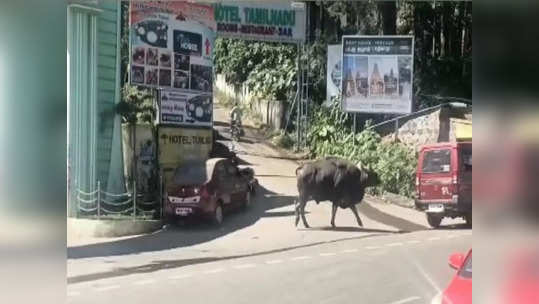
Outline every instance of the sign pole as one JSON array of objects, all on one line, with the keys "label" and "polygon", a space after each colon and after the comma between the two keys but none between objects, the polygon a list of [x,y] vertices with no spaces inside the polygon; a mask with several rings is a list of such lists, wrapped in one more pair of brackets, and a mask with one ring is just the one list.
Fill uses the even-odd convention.
[{"label": "sign pole", "polygon": [[353,120],[354,118],[353,125],[354,134],[353,141],[354,146],[356,142],[356,130],[357,130],[356,126],[356,122],[357,118],[356,120],[357,113],[354,113]]},{"label": "sign pole", "polygon": [[299,150],[300,140],[300,115],[301,117],[300,106],[301,101],[300,92],[301,88],[300,59],[300,44],[298,41],[297,46],[297,74],[296,78],[297,92],[296,97],[298,102],[297,103],[296,108],[297,106],[296,128],[297,135],[296,146],[296,152],[300,151]]}]

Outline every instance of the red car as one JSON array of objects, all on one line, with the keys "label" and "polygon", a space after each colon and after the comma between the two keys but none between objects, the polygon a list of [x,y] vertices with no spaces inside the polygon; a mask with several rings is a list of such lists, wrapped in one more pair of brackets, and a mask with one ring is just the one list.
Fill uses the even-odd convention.
[{"label": "red car", "polygon": [[453,268],[457,270],[457,272],[445,290],[439,294],[432,300],[432,304],[472,304],[472,250],[470,249],[467,255],[460,253],[455,253],[450,256],[449,261],[449,265]]},{"label": "red car", "polygon": [[256,181],[253,170],[249,168],[239,169],[236,163],[231,159],[219,158],[213,158],[203,162],[189,162],[175,170],[173,183],[167,187],[164,197],[164,216],[170,221],[191,217],[205,218],[211,220],[218,225],[222,223],[226,211],[239,208],[247,208],[251,202],[251,195],[255,190]]}]

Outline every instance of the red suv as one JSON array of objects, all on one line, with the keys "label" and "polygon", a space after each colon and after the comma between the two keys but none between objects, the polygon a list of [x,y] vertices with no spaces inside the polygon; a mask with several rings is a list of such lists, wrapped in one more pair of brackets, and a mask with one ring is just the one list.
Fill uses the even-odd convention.
[{"label": "red suv", "polygon": [[463,217],[470,226],[472,222],[472,142],[447,142],[423,146],[420,151],[416,175],[416,197],[415,204],[416,208],[421,210],[426,211],[428,223],[434,228],[438,227],[444,217]]}]

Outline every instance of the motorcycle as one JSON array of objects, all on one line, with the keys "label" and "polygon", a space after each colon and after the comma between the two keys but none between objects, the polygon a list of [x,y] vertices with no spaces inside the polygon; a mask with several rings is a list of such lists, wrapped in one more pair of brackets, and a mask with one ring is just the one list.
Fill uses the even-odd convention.
[{"label": "motorcycle", "polygon": [[241,136],[243,133],[243,132],[240,125],[238,121],[231,121],[230,126],[230,134],[231,138],[235,141],[239,141]]}]

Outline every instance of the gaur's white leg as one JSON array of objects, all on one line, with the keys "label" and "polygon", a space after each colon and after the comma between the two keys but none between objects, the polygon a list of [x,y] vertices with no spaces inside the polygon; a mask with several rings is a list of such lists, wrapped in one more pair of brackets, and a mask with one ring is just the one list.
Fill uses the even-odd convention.
[{"label": "gaur's white leg", "polygon": [[305,210],[306,202],[308,201],[302,201],[304,202],[300,202],[300,207],[299,205],[300,211],[300,212],[303,224],[304,224],[305,228],[310,228],[305,217]]},{"label": "gaur's white leg", "polygon": [[332,208],[331,225],[333,227],[335,227],[335,218],[338,207],[335,203],[332,202]]},{"label": "gaur's white leg", "polygon": [[299,200],[297,200],[293,203],[295,204],[294,209],[295,207],[295,225],[297,228],[298,222],[299,224],[300,212],[300,204],[301,204]]},{"label": "gaur's white leg", "polygon": [[298,199],[299,200],[295,202],[295,212],[296,216],[295,221],[295,225],[297,228],[297,224],[298,226],[300,215],[303,223],[306,228],[309,228],[309,226],[304,215],[306,202],[307,202],[305,198],[300,195]]},{"label": "gaur's white leg", "polygon": [[353,205],[351,206],[350,207],[350,208],[355,216],[358,224],[360,227],[364,227],[363,226],[362,222],[358,214],[358,212],[356,206],[357,205]]}]

